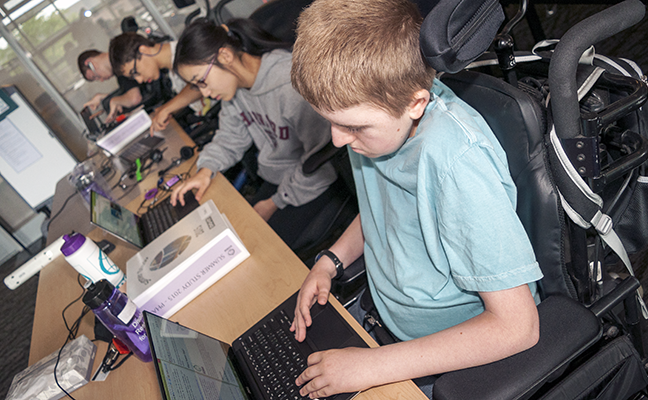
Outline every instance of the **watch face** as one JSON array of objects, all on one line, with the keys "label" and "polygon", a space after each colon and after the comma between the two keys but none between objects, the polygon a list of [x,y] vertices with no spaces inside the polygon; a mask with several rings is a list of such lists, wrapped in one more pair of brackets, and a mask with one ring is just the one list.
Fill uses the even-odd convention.
[{"label": "watch face", "polygon": [[336,268],[337,272],[335,277],[332,279],[338,279],[342,277],[344,273],[344,269],[342,263],[338,263],[340,264],[336,264]]}]

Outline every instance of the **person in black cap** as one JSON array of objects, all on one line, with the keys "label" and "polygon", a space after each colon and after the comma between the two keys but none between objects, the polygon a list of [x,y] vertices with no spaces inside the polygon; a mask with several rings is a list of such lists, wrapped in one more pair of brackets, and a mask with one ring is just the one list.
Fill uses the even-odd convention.
[{"label": "person in black cap", "polygon": [[[424,63],[418,42],[422,19],[414,3],[408,0],[373,0],[369,2],[338,0],[316,0],[299,18],[291,75],[296,90],[331,124],[333,144],[348,147],[361,213],[331,248],[323,252],[300,288],[292,329],[298,341],[305,340],[311,320],[310,306],[327,301],[332,279],[340,276],[345,266],[364,254],[370,293],[380,318],[399,342],[371,349],[349,348],[317,352],[308,357],[308,368],[295,380],[302,396],[325,397],[342,392],[352,392],[412,378],[429,397],[435,374],[493,362],[532,347],[539,338],[537,282],[542,276],[528,237],[516,213],[516,189],[509,172],[506,155],[484,119],[435,77],[435,71]],[[365,312],[357,302],[349,311],[361,322]]]}]

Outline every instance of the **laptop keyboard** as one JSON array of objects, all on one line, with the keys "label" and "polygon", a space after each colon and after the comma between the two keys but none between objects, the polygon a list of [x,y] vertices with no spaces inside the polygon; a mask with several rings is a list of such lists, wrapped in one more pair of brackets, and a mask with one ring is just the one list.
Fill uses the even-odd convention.
[{"label": "laptop keyboard", "polygon": [[147,237],[149,242],[156,238],[172,226],[179,221],[178,215],[175,208],[170,203],[168,198],[142,215],[142,219],[144,232]]},{"label": "laptop keyboard", "polygon": [[252,363],[256,374],[270,399],[307,399],[299,394],[299,387],[295,385],[295,380],[307,367],[306,359],[293,343],[289,329],[291,322],[283,310],[247,336],[241,341],[244,351],[248,354],[248,358]]},{"label": "laptop keyboard", "polygon": [[130,162],[134,162],[137,158],[141,158],[148,154],[151,149],[150,147],[144,144],[138,142],[133,144],[124,151],[120,156],[123,159]]},{"label": "laptop keyboard", "polygon": [[151,151],[164,139],[154,136],[152,137],[148,136],[134,143],[133,143],[128,147],[120,154],[120,158],[130,163],[134,163],[136,159],[141,158],[148,156]]}]

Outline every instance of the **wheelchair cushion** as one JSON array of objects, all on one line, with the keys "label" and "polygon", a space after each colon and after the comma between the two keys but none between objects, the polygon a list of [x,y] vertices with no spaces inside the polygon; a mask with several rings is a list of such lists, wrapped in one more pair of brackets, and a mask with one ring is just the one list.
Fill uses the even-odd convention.
[{"label": "wheelchair cushion", "polygon": [[444,374],[434,383],[433,398],[437,400],[490,399],[496,400],[507,399],[525,399],[532,395],[545,383],[557,378],[564,370],[568,364],[600,338],[602,330],[599,321],[595,315],[581,304],[564,296],[551,296],[537,306],[540,322],[540,337],[538,343],[530,349],[494,363]]}]

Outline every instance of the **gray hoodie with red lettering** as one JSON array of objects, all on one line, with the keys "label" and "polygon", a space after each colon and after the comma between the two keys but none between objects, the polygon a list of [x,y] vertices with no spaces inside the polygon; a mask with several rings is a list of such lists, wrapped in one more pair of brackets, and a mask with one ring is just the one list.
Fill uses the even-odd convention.
[{"label": "gray hoodie with red lettering", "polygon": [[219,127],[211,143],[205,146],[199,157],[197,164],[198,169],[207,168],[214,172],[224,171],[241,160],[246,150],[254,143],[259,151],[258,160],[258,175],[266,181],[279,186],[277,192],[271,197],[278,208],[282,209],[287,205],[298,206],[308,203],[323,193],[336,178],[336,172],[329,163],[323,165],[313,174],[307,175],[302,172],[302,166],[305,160],[331,140],[330,124],[318,114],[311,107],[292,87],[290,77],[292,54],[285,50],[274,50],[263,55],[259,71],[251,89],[238,89],[231,101],[223,101],[219,117]]}]

